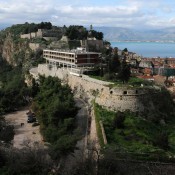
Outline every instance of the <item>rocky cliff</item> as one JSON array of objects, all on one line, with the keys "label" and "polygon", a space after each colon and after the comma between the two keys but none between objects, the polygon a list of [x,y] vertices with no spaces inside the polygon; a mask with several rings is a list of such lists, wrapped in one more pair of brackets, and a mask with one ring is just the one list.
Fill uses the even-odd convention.
[{"label": "rocky cliff", "polygon": [[29,47],[29,44],[27,40],[20,40],[18,37],[17,39],[13,37],[13,36],[10,32],[5,38],[1,39],[0,44],[0,54],[1,54],[3,59],[4,59],[10,64],[14,66],[16,66],[24,63],[28,56],[31,51]]}]

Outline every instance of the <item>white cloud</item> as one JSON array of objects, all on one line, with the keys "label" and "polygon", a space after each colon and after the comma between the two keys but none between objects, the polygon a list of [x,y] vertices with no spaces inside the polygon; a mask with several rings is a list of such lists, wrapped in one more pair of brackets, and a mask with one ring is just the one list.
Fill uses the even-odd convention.
[{"label": "white cloud", "polygon": [[51,21],[55,25],[63,25],[76,24],[87,25],[91,24],[96,25],[110,26],[131,27],[143,27],[174,26],[174,19],[171,17],[175,15],[174,8],[175,3],[170,0],[158,0],[150,2],[147,0],[124,0],[122,1],[116,0],[109,2],[103,0],[99,1],[99,0],[94,1],[90,0],[70,0],[66,1],[60,0],[48,0],[50,1],[38,0],[33,1],[25,0],[7,0],[3,2],[0,0],[0,23],[23,23],[27,21],[32,22]]},{"label": "white cloud", "polygon": [[81,15],[79,14],[83,15],[85,14],[92,15],[97,14],[111,16],[116,15],[123,16],[132,15],[138,11],[137,7],[132,7],[118,6],[110,7],[112,6],[99,7],[95,7],[91,6],[87,7],[78,7],[68,6],[64,6],[62,7],[60,9],[60,6],[57,10],[64,14]]}]

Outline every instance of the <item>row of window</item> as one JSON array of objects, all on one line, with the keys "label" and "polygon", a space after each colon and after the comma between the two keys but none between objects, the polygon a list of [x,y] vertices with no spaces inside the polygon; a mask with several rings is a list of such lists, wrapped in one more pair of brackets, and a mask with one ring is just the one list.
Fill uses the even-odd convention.
[{"label": "row of window", "polygon": [[[127,95],[129,93],[127,91],[123,91],[123,95]],[[137,91],[136,89],[135,94],[138,94],[138,90]],[[113,91],[110,91],[110,94],[113,94]]]},{"label": "row of window", "polygon": [[63,61],[70,62],[74,63],[76,61],[74,59],[70,59],[61,57],[51,56],[45,55],[42,57],[46,58],[50,58]]},{"label": "row of window", "polygon": [[44,54],[55,55],[63,56],[68,57],[74,58],[73,57],[76,55],[72,54],[62,53],[58,52],[44,51]]}]

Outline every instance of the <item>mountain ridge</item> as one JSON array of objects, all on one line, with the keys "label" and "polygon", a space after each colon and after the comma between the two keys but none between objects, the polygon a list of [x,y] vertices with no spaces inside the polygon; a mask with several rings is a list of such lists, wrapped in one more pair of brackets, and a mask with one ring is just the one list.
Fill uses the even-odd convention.
[{"label": "mountain ridge", "polygon": [[123,41],[127,40],[148,41],[175,41],[175,28],[172,27],[168,28],[154,29],[134,29],[119,27],[95,27],[93,28],[97,31],[103,32],[104,34],[104,39],[110,41]]}]

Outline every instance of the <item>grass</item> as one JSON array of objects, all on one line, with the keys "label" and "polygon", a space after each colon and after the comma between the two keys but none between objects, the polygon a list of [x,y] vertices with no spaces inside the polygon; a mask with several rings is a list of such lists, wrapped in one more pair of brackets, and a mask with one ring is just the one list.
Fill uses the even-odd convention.
[{"label": "grass", "polygon": [[97,133],[99,141],[99,143],[102,148],[104,147],[104,142],[101,128],[100,123],[100,119],[99,110],[97,106],[98,105],[94,103],[94,110],[96,125]]},{"label": "grass", "polygon": [[120,80],[106,80],[104,77],[92,75],[89,75],[89,77],[99,80],[108,82],[112,83],[114,83],[109,85],[111,88],[119,86],[117,87],[141,87],[141,83],[142,84],[145,86],[152,86],[153,84],[153,83],[143,79],[135,77],[130,77],[129,81],[127,83],[123,84],[124,83]]},{"label": "grass", "polygon": [[[161,125],[160,123],[155,123],[138,116],[134,113],[124,112],[125,118],[123,122],[124,127],[122,128],[116,127],[114,123],[116,114],[115,112],[108,111],[95,103],[95,114],[98,121],[103,121],[103,123],[109,147],[114,146],[120,156],[131,156],[132,158],[144,160],[152,160],[157,161],[155,160],[167,161],[167,162],[171,161],[175,162],[174,158],[170,160],[169,156],[175,155],[175,120],[170,122],[165,125]],[[168,141],[168,145],[164,147],[164,137],[160,135],[163,132],[167,133]],[[103,135],[100,135],[101,130],[97,125],[98,135],[101,141]]]},{"label": "grass", "polygon": [[107,81],[109,80],[105,80],[105,78],[100,76],[94,75],[87,75],[91,78],[93,78],[99,80],[109,82],[113,82],[111,83],[115,82],[111,80]]}]

